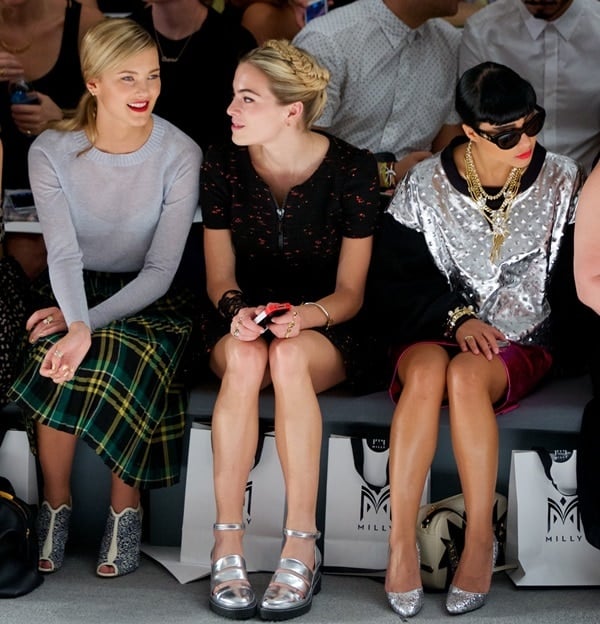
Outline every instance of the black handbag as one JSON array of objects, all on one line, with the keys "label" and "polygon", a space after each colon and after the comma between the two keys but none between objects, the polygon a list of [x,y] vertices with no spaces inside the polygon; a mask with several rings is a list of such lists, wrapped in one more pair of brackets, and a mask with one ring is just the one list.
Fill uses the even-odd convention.
[{"label": "black handbag", "polygon": [[577,488],[579,511],[586,539],[592,546],[600,549],[600,489],[598,485],[598,476],[600,469],[600,402],[594,398],[584,408],[577,448],[577,462],[576,466],[577,480]]},{"label": "black handbag", "polygon": [[0,476],[0,598],[13,598],[29,593],[40,585],[43,581],[43,577],[38,570],[38,543],[35,525],[36,512],[34,508],[17,497],[9,480]]}]

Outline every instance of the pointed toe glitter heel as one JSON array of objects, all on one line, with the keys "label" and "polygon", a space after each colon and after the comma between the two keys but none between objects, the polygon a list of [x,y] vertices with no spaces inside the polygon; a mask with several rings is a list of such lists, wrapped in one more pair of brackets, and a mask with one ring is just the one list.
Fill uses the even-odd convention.
[{"label": "pointed toe glitter heel", "polygon": [[[211,572],[209,606],[212,611],[226,618],[240,620],[248,619],[254,616],[257,610],[257,601],[255,593],[249,581],[244,558],[238,554],[232,554],[221,557],[211,564]],[[244,530],[246,525],[242,523],[229,524],[217,523],[212,527],[217,531]]]},{"label": "pointed toe glitter heel", "polygon": [[[422,609],[424,602],[424,592],[422,587],[405,592],[385,592],[391,609],[401,617],[413,617]],[[418,566],[420,570],[420,548],[417,542],[417,554]]]},{"label": "pointed toe glitter heel", "polygon": [[[321,587],[321,553],[315,544],[315,566],[313,570],[309,569],[303,562],[293,558],[281,558],[262,599],[259,611],[260,616],[263,620],[276,621],[287,620],[304,614],[311,610],[313,596],[319,592]],[[283,532],[286,537],[317,540],[321,535],[319,531],[313,532],[298,531],[284,528]]]},{"label": "pointed toe glitter heel", "polygon": [[[453,615],[458,615],[479,609],[485,604],[489,592],[482,593],[470,592],[459,588],[452,584],[449,588],[446,600],[446,608],[448,612]],[[499,546],[496,538],[494,538],[492,564],[492,574],[497,560]]]},{"label": "pointed toe glitter heel", "polygon": [[39,547],[39,555],[38,570],[43,573],[51,573],[59,569],[63,565],[66,544],[68,537],[71,510],[71,506],[64,504],[55,509],[45,500],[40,507],[37,519],[37,528]]},{"label": "pointed toe glitter heel", "polygon": [[[98,576],[104,578],[112,578],[128,574],[136,570],[140,563],[140,549],[142,529],[142,509],[139,504],[137,508],[127,507],[117,514],[111,505],[100,548],[96,571]],[[109,566],[113,568],[111,572],[105,572],[100,569],[105,566]]]}]

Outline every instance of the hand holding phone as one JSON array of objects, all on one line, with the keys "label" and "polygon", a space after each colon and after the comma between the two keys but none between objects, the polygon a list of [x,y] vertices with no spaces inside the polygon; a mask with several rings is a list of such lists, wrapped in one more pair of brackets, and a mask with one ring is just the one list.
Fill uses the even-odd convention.
[{"label": "hand holding phone", "polygon": [[264,310],[255,316],[254,322],[264,328],[266,328],[271,319],[276,316],[279,316],[292,309],[292,305],[289,303],[268,303]]}]

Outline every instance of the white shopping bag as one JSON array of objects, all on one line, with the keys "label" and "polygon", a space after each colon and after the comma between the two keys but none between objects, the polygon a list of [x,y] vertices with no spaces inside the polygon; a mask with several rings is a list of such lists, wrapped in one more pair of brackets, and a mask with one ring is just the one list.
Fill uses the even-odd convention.
[{"label": "white shopping bag", "polygon": [[519,565],[508,573],[515,585],[530,586],[571,586],[600,585],[600,551],[586,542],[579,512],[576,479],[576,451],[546,451],[542,449],[530,451],[512,451],[509,485],[506,556],[508,562],[513,561]]},{"label": "white shopping bag", "polygon": [[[390,492],[388,471],[389,451],[389,440],[384,437],[358,438],[331,436],[328,443],[328,453],[323,565],[327,571],[342,573],[359,573],[367,571],[385,571],[388,559],[388,543],[391,520],[390,515]],[[429,502],[430,478],[428,474],[421,500],[422,505]]]},{"label": "white shopping bag", "polygon": [[26,432],[22,430],[11,429],[6,432],[0,447],[0,475],[8,479],[11,483],[17,496],[29,504],[38,504],[38,487],[35,457],[31,454],[28,438]]},{"label": "white shopping bag", "polygon": [[[244,509],[246,528],[244,540],[244,553],[248,571],[273,571],[278,561],[282,545],[282,530],[284,518],[285,493],[284,482],[273,435],[267,434],[263,438],[255,466],[250,473],[246,488]],[[193,424],[190,434],[180,559],[182,563],[206,565],[210,569],[210,553],[214,540],[212,527],[216,517],[213,481],[211,435],[211,428],[205,425]]]}]

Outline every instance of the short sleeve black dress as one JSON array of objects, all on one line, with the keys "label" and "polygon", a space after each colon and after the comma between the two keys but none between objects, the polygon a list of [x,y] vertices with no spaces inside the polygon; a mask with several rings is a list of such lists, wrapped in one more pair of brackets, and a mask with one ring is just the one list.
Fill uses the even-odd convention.
[{"label": "short sleeve black dress", "polygon": [[[282,205],[277,204],[268,186],[254,169],[247,148],[231,144],[210,150],[203,163],[201,178],[201,202],[204,228],[231,230],[236,256],[237,281],[249,305],[288,301],[296,305],[306,301],[315,301],[335,291],[338,262],[343,237],[362,238],[374,235],[379,219],[379,190],[377,164],[372,154],[327,134],[330,144],[322,163],[308,180],[290,190]],[[362,350],[366,343],[360,315],[350,321],[333,325],[329,330],[318,328],[342,352],[349,382],[360,376],[369,363],[364,361]],[[207,353],[229,330],[229,324],[212,308],[205,315],[198,333]]]}]

